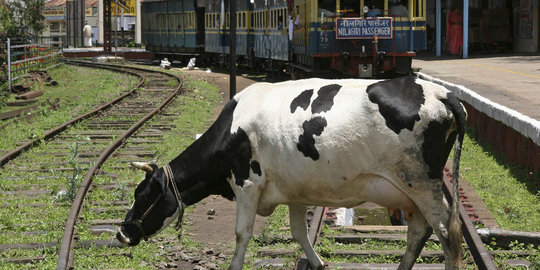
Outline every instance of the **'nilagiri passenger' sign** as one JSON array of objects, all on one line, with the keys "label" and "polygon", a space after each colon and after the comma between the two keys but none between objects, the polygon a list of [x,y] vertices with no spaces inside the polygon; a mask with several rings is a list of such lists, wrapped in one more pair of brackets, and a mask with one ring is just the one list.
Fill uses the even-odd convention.
[{"label": "'nilagiri passenger' sign", "polygon": [[380,17],[376,18],[338,18],[336,21],[336,39],[363,39],[372,38],[375,36],[382,39],[391,39],[393,35],[392,30],[392,17]]}]

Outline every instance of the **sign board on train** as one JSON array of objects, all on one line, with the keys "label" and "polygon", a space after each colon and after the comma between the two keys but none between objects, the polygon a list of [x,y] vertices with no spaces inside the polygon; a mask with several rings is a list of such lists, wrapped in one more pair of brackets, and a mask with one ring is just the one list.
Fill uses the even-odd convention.
[{"label": "sign board on train", "polygon": [[375,35],[380,39],[390,39],[393,37],[392,24],[392,17],[362,18],[355,17],[353,18],[337,18],[336,23],[336,39],[372,39]]}]

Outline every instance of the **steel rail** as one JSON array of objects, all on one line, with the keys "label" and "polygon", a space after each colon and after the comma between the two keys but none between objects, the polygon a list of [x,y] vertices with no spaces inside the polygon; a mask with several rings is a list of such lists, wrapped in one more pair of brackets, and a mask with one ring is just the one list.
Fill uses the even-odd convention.
[{"label": "steel rail", "polygon": [[[137,74],[133,72],[123,71],[117,69],[107,68],[119,72],[123,72],[140,77],[142,79],[137,86],[136,86],[131,90],[121,95],[115,99],[105,104],[104,104],[89,112],[73,119],[63,124],[44,133],[42,137],[34,139],[25,143],[1,157],[0,158],[0,168],[2,168],[8,161],[12,160],[25,151],[33,147],[39,145],[43,141],[51,138],[57,135],[62,132],[68,127],[83,120],[93,116],[119,102],[125,98],[133,94],[145,83],[146,79]],[[66,63],[71,64],[76,62],[66,61]]]},{"label": "steel rail", "polygon": [[57,268],[59,270],[64,270],[72,267],[73,257],[72,248],[74,244],[73,237],[77,220],[87,193],[93,181],[93,177],[112,153],[123,144],[125,140],[142,127],[145,122],[146,122],[160,111],[173,100],[174,97],[180,92],[183,82],[180,77],[170,74],[157,71],[135,68],[132,69],[144,70],[148,72],[154,72],[166,74],[174,77],[179,80],[179,84],[173,92],[167,99],[156,108],[141,119],[131,127],[119,138],[110,144],[108,148],[102,151],[95,164],[86,174],[84,179],[81,184],[71,208],[70,213],[66,222],[64,234],[61,243]]}]

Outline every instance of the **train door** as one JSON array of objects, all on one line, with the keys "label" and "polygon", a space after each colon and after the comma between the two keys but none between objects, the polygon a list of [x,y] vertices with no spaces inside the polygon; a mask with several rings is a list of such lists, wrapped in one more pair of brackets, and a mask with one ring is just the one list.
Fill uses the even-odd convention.
[{"label": "train door", "polygon": [[205,1],[203,0],[196,0],[195,6],[196,26],[196,46],[197,48],[201,47],[204,48],[205,38]]},{"label": "train door", "polygon": [[295,5],[293,9],[294,29],[293,41],[294,47],[294,53],[297,54],[306,55],[308,50],[307,46],[308,44],[308,37],[310,30],[310,22],[311,0],[301,0],[299,1],[295,1]]}]

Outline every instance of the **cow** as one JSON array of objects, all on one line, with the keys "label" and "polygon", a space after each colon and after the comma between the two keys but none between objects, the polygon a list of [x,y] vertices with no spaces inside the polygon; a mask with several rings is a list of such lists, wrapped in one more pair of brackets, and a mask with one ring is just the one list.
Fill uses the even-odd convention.
[{"label": "cow", "polygon": [[291,235],[300,243],[312,269],[324,269],[324,263],[316,253],[308,238],[305,214],[308,205],[340,207],[353,207],[367,200],[386,207],[403,209],[409,216],[406,251],[398,269],[411,269],[427,240],[434,231],[440,241],[444,254],[446,270],[458,268],[462,257],[460,221],[458,215],[458,200],[449,203],[442,194],[442,171],[455,141],[453,174],[454,198],[457,198],[458,169],[466,115],[465,109],[453,94],[441,86],[410,76],[386,80],[362,80],[354,79],[334,80],[310,79],[277,83],[256,83],[246,88],[227,103],[218,118],[204,134],[167,165],[161,168],[154,164],[136,163],[131,164],[147,173],[135,191],[135,200],[117,234],[117,240],[129,245],[137,245],[141,240],[156,235],[177,218],[181,219],[184,207],[194,204],[212,194],[218,194],[228,199],[237,201],[236,248],[229,269],[242,269],[246,248],[251,237],[256,214],[268,217],[279,204],[289,205]]}]

